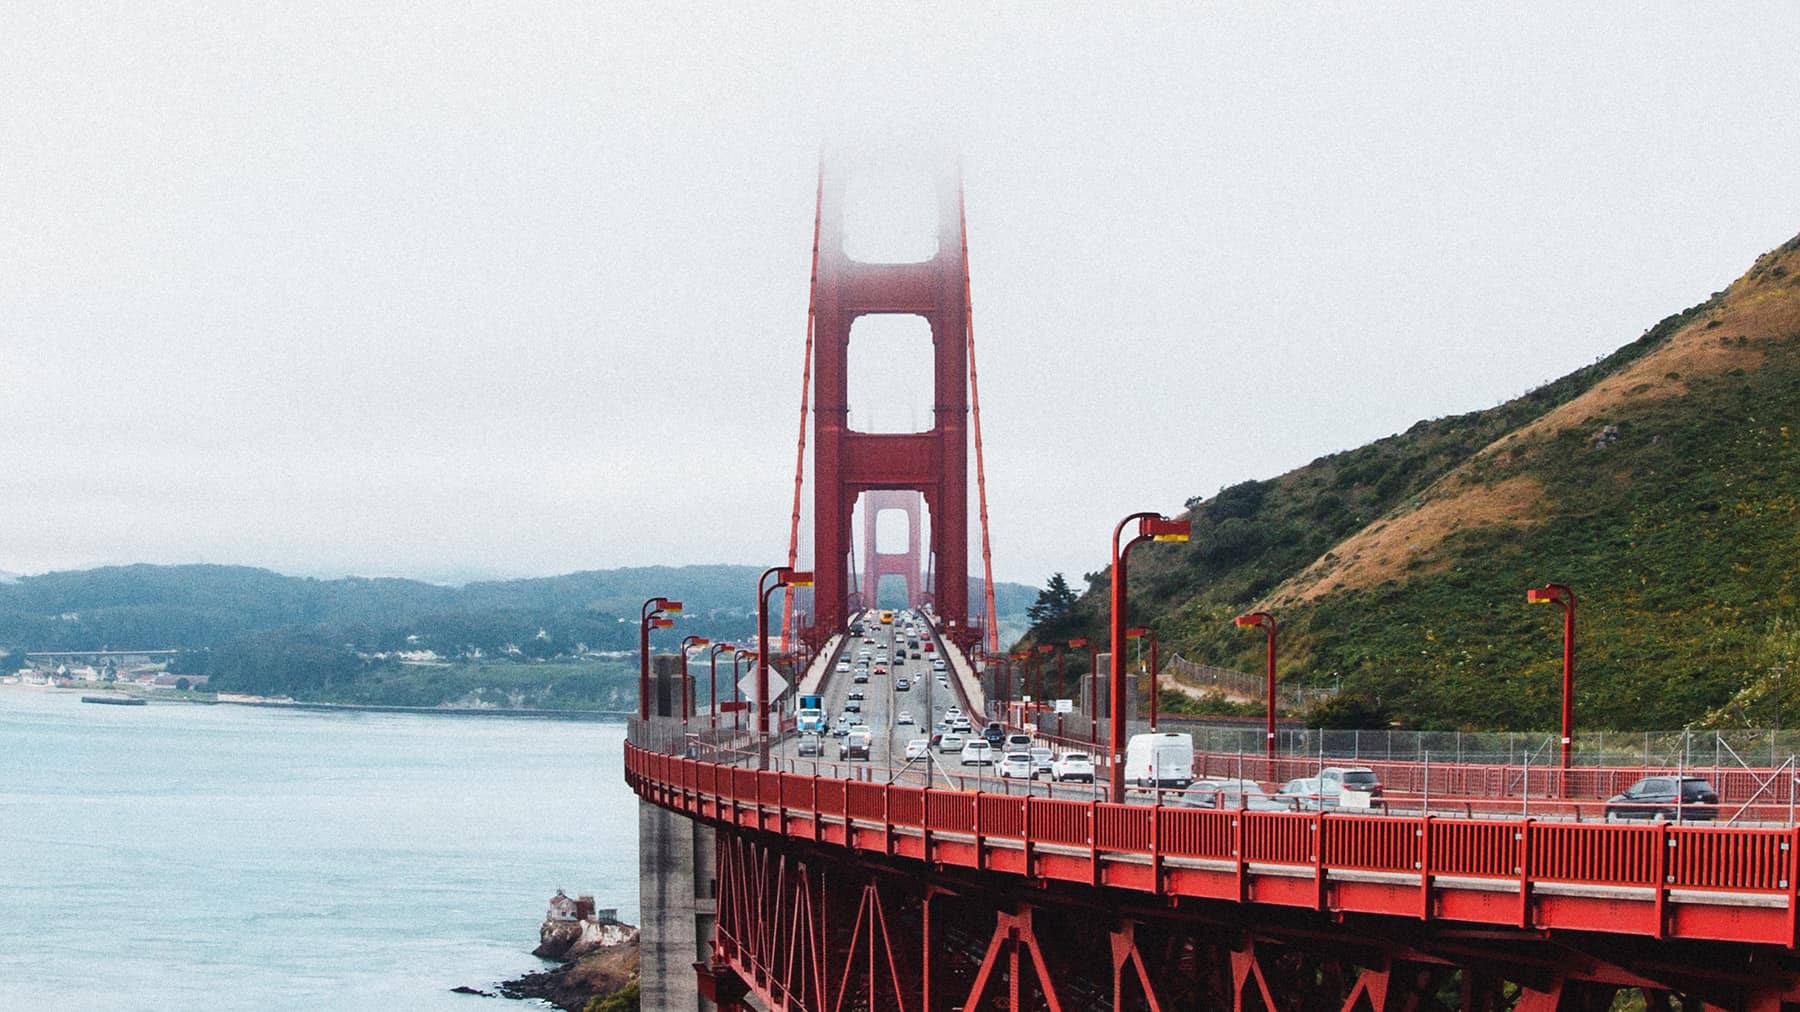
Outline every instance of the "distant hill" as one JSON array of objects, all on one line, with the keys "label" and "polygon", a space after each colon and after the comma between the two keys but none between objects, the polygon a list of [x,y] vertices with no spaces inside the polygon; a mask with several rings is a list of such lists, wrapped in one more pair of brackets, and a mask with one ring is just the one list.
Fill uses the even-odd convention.
[{"label": "distant hill", "polygon": [[[684,602],[676,631],[722,642],[746,639],[755,633],[754,590],[761,569],[742,566],[640,567],[447,587],[405,579],[305,579],[247,567],[134,565],[25,577],[0,587],[0,658],[29,651],[119,648],[181,648],[172,665],[178,673],[210,676],[210,689],[289,695],[305,700],[423,706],[456,705],[627,710],[636,700],[635,664],[610,654],[636,651],[640,608],[647,597],[660,594]],[[1003,625],[1021,626],[1032,589],[1004,583],[995,587]],[[658,649],[672,649],[673,640],[659,639]]]},{"label": "distant hill", "polygon": [[[1492,409],[1418,423],[1404,433],[1319,460],[1270,480],[1244,482],[1189,502],[1195,537],[1188,545],[1150,546],[1132,558],[1134,620],[1154,620],[1166,646],[1195,660],[1258,671],[1261,640],[1229,622],[1251,607],[1273,610],[1281,621],[1281,669],[1286,679],[1341,687],[1389,715],[1426,728],[1552,728],[1560,699],[1560,625],[1556,614],[1526,605],[1525,588],[1553,581],[1570,584],[1578,595],[1577,722],[1588,727],[1663,728],[1696,721],[1779,723],[1778,706],[1800,697],[1800,680],[1788,691],[1778,677],[1800,663],[1800,393],[1800,241],[1799,237],[1758,259],[1746,275],[1698,306],[1675,314],[1601,361]],[[1106,592],[1102,583],[1043,635],[1102,635]]]},{"label": "distant hill", "polygon": [[[448,587],[404,579],[322,579],[287,576],[257,568],[208,565],[164,566],[134,565],[29,576],[0,586],[0,647],[79,650],[110,646],[205,648],[251,634],[289,627],[325,629],[372,649],[395,649],[436,639],[438,648],[455,648],[458,636],[492,645],[534,636],[540,628],[567,628],[567,637],[595,649],[636,649],[636,623],[644,598],[657,593],[684,601],[683,625],[698,634],[725,638],[748,635],[754,628],[754,588],[760,569],[744,566],[635,567]],[[996,598],[1003,622],[1021,617],[1035,591],[1016,584],[996,584]],[[975,603],[981,600],[979,580],[970,595]]]}]

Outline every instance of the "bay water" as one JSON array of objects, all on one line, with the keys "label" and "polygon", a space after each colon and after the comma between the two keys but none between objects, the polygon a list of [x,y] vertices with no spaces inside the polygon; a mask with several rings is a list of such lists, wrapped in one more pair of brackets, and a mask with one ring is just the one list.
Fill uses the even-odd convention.
[{"label": "bay water", "polygon": [[0,1009],[506,1009],[522,1003],[450,993],[459,984],[483,989],[546,965],[528,954],[554,890],[591,894],[629,923],[638,923],[636,799],[622,781],[623,724],[522,718],[299,711],[157,702],[139,708],[82,704],[76,694],[0,685]]}]

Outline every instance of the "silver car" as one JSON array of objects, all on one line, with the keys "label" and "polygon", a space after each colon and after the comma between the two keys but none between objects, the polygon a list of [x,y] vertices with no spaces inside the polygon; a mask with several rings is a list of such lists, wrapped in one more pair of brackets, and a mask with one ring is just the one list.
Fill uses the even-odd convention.
[{"label": "silver car", "polygon": [[1215,781],[1203,780],[1195,782],[1180,794],[1176,802],[1179,806],[1230,810],[1245,809],[1256,811],[1284,811],[1289,809],[1288,804],[1269,796],[1257,782],[1249,780],[1233,780]]},{"label": "silver car", "polygon": [[984,739],[977,738],[967,741],[960,752],[960,765],[990,766],[994,764],[994,748]]},{"label": "silver car", "polygon": [[1006,753],[997,768],[998,775],[1003,778],[1035,779],[1035,764],[1029,752],[1015,752]]}]

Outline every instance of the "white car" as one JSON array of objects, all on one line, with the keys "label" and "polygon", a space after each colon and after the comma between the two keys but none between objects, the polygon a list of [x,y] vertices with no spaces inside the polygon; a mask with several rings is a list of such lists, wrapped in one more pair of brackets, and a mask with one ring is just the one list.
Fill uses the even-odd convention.
[{"label": "white car", "polygon": [[913,716],[910,711],[902,711],[897,714],[895,721],[896,726],[905,725],[914,725],[915,723]]},{"label": "white car", "polygon": [[960,757],[960,764],[966,766],[974,765],[978,766],[994,764],[994,751],[991,745],[983,739],[974,739],[966,742],[961,750]]},{"label": "white car", "polygon": [[1035,764],[1029,752],[1016,752],[1008,752],[998,765],[998,775],[1003,778],[1012,778],[1035,779]]},{"label": "white car", "polygon": [[1046,747],[1034,747],[1028,750],[1034,764],[1034,777],[1038,774],[1053,775],[1053,764],[1055,756],[1052,750]]},{"label": "white car", "polygon": [[944,712],[944,719],[947,721],[963,717],[963,713],[957,705],[950,705]]},{"label": "white car", "polygon": [[929,743],[927,739],[921,738],[908,740],[905,746],[904,757],[908,760],[924,758],[929,754]]},{"label": "white car", "polygon": [[835,666],[835,672],[840,674],[845,673],[849,673],[852,668],[848,659],[840,659]]},{"label": "white car", "polygon": [[1032,748],[1032,739],[1029,734],[1014,732],[1006,735],[1002,747],[1008,752],[1029,752]]},{"label": "white car", "polygon": [[966,744],[966,740],[962,735],[954,733],[945,733],[939,738],[938,748],[939,754],[947,754],[953,752],[961,752]]},{"label": "white car", "polygon": [[934,658],[932,662],[932,667],[934,671],[942,672],[946,670],[946,665],[942,658]]},{"label": "white car", "polygon": [[1052,762],[1052,776],[1057,782],[1076,781],[1094,783],[1095,768],[1090,754],[1079,752],[1071,752],[1063,755]]}]

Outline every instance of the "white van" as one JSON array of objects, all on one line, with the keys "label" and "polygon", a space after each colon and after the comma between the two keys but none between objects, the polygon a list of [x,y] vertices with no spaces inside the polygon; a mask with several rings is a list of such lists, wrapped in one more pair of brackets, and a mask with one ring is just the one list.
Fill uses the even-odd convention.
[{"label": "white van", "polygon": [[1194,746],[1192,736],[1185,733],[1163,732],[1132,735],[1127,746],[1124,778],[1127,784],[1135,786],[1186,789],[1193,781]]}]

